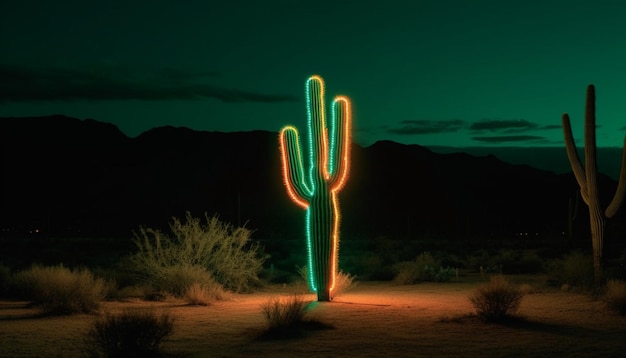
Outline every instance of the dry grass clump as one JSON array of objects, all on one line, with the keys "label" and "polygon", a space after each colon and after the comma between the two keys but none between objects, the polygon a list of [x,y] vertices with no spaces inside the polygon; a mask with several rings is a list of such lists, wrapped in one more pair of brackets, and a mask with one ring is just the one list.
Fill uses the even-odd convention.
[{"label": "dry grass clump", "polygon": [[87,269],[70,270],[62,265],[47,267],[36,265],[15,275],[15,284],[24,299],[30,300],[33,305],[41,308],[44,313],[60,314],[91,313],[98,310],[102,301],[105,297],[106,283],[103,279],[97,278]]},{"label": "dry grass clump", "polygon": [[227,299],[228,293],[218,283],[210,284],[193,283],[188,287],[183,296],[183,297],[189,304],[196,305],[208,306],[212,302],[219,300],[223,300]]},{"label": "dry grass clump", "polygon": [[260,306],[267,322],[267,326],[260,338],[269,339],[295,338],[305,335],[308,331],[333,328],[333,327],[314,320],[305,319],[309,303],[305,301],[301,295],[294,294],[289,297],[284,299],[278,298],[271,298]]},{"label": "dry grass clump", "polygon": [[617,312],[622,315],[626,315],[626,282],[619,280],[615,279],[611,279],[607,281],[605,293],[603,298],[609,307]]},{"label": "dry grass clump", "polygon": [[174,319],[166,313],[157,314],[154,310],[129,310],[117,315],[109,315],[96,321],[86,335],[85,340],[85,355],[91,357],[157,357],[162,355],[161,347],[165,339],[172,333],[174,325]]},{"label": "dry grass clump", "polygon": [[469,298],[472,305],[475,309],[479,317],[486,321],[501,321],[508,317],[517,310],[524,295],[523,291],[517,287],[511,284],[501,275],[496,275],[491,277],[490,282],[477,288]]},{"label": "dry grass clump", "polygon": [[[350,290],[358,285],[358,280],[357,282],[356,276],[349,273],[346,273],[340,270],[335,277],[335,281],[333,289],[331,293],[331,300]],[[302,293],[313,292],[310,287],[308,283],[309,279],[308,272],[308,267],[305,265],[301,267],[297,267],[299,276],[299,280],[294,283],[293,285],[297,293]]]},{"label": "dry grass clump", "polygon": [[358,281],[356,280],[356,276],[348,273],[344,273],[343,271],[339,271],[336,275],[335,279],[335,283],[333,289],[331,293],[333,299],[350,290],[358,285]]},{"label": "dry grass clump", "polygon": [[303,321],[308,303],[299,294],[292,294],[288,299],[272,298],[261,305],[261,308],[270,330],[285,330],[293,327],[297,324]]}]

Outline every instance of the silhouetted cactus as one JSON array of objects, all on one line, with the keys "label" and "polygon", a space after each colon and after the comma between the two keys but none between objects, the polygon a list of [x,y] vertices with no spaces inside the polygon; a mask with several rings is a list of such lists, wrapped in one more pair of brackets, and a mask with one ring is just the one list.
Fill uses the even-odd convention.
[{"label": "silhouetted cactus", "polygon": [[295,203],[306,209],[306,232],[307,240],[309,283],[312,289],[317,292],[318,301],[330,301],[337,270],[340,213],[337,195],[345,183],[348,175],[351,140],[351,111],[349,99],[344,96],[336,96],[332,103],[332,117],[327,127],[324,102],[324,83],[321,77],[313,75],[306,82],[306,98],[308,117],[308,125],[309,167],[305,170],[297,131],[295,127],[287,126],[282,129],[279,136],[284,179],[288,193]]},{"label": "silhouetted cactus", "polygon": [[602,260],[604,237],[604,231],[606,220],[612,218],[618,211],[624,199],[626,192],[626,136],[624,142],[621,166],[617,189],[613,198],[609,205],[603,210],[600,206],[597,178],[596,149],[595,96],[595,89],[593,85],[589,85],[587,89],[585,116],[584,145],[585,162],[583,166],[576,149],[568,114],[564,113],[562,117],[562,123],[567,153],[575,177],[580,187],[580,193],[584,201],[589,207],[591,234],[592,238],[594,265],[594,279],[596,284],[600,284],[602,279]]}]

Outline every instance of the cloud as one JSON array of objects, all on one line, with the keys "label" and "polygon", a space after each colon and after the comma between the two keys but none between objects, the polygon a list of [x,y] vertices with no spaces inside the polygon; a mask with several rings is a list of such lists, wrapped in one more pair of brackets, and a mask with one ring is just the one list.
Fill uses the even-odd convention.
[{"label": "cloud", "polygon": [[547,142],[546,138],[541,136],[527,135],[509,135],[505,136],[482,136],[472,137],[473,140],[485,143],[507,143],[513,142],[517,143],[522,142],[531,142],[536,144],[538,142]]},{"label": "cloud", "polygon": [[443,120],[439,121],[433,120],[405,120],[400,122],[403,126],[395,128],[391,128],[386,131],[389,133],[403,135],[412,135],[433,134],[447,132],[455,132],[462,128],[465,124],[464,120],[457,119],[452,120]]},{"label": "cloud", "polygon": [[150,72],[132,71],[121,68],[101,68],[97,70],[86,70],[55,68],[34,68],[0,64],[0,102],[62,101],[85,100],[144,100],[148,101],[171,100],[191,100],[211,98],[227,102],[290,102],[299,101],[298,97],[290,95],[270,94],[221,87],[202,82],[193,82],[216,74],[208,72],[189,72],[172,69],[164,69]]},{"label": "cloud", "polygon": [[539,127],[536,123],[523,119],[489,119],[487,120],[482,120],[474,123],[470,125],[470,130],[477,131],[488,131],[492,132],[499,131],[503,131],[509,133],[517,132],[521,131],[537,129]]},{"label": "cloud", "polygon": [[546,125],[541,127],[540,129],[545,130],[552,130],[557,129],[561,130],[562,129],[562,125],[560,124],[556,124],[554,125]]}]

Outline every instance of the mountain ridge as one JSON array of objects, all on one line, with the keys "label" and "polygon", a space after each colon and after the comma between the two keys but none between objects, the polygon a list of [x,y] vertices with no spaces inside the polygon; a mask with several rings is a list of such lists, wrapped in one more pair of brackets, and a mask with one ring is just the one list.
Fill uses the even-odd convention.
[{"label": "mountain ridge", "polygon": [[[63,116],[0,118],[2,133],[2,161],[4,172],[1,228],[3,236],[28,235],[35,229],[48,236],[103,236],[128,237],[140,226],[164,228],[173,216],[182,217],[185,213],[218,215],[225,221],[252,228],[260,238],[290,238],[302,235],[303,211],[290,201],[283,186],[277,134],[269,131],[227,132],[196,131],[185,127],[160,126],[131,139],[113,125],[93,120],[82,120]],[[342,236],[364,239],[381,236],[414,238],[426,235],[452,237],[492,236],[513,237],[517,233],[531,232],[557,237],[566,229],[569,199],[574,198],[578,187],[571,174],[559,174],[525,165],[507,163],[492,155],[479,157],[464,153],[438,153],[420,145],[407,145],[389,141],[379,141],[367,147],[352,144],[352,159],[349,182],[340,194],[342,213]],[[616,184],[610,177],[600,175],[603,201],[610,199]],[[578,215],[577,224],[584,236],[585,215]]]}]

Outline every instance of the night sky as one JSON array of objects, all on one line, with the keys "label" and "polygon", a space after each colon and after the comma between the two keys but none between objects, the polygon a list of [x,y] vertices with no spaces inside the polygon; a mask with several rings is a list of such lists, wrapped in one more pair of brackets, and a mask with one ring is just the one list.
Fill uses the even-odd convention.
[{"label": "night sky", "polygon": [[59,114],[113,123],[132,138],[153,127],[168,125],[213,131],[279,130],[284,124],[305,125],[304,84],[307,77],[317,73],[326,79],[327,95],[347,94],[354,105],[354,140],[363,146],[384,139],[410,144],[454,146],[562,146],[561,115],[569,112],[576,138],[582,140],[585,91],[588,84],[596,84],[599,146],[621,147],[626,129],[626,1],[541,0],[509,1],[496,0],[276,1],[163,1],[73,1],[3,1],[0,6],[0,116],[26,116]]}]

